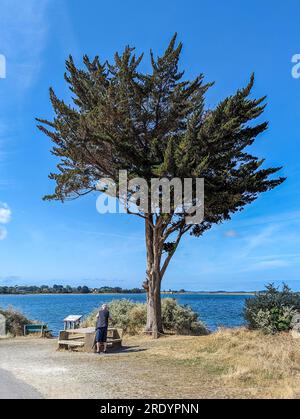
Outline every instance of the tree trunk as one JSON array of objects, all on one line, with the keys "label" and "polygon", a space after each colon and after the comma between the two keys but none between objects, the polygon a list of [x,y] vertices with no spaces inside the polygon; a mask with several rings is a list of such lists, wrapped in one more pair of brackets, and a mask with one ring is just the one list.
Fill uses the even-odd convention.
[{"label": "tree trunk", "polygon": [[145,224],[146,247],[147,253],[147,278],[143,285],[147,293],[147,320],[146,331],[152,334],[155,339],[161,334],[163,334],[163,328],[161,302],[161,281],[178,246],[182,236],[190,227],[180,228],[178,232],[177,238],[173,244],[173,248],[168,253],[162,264],[162,259],[164,242],[173,231],[176,231],[173,226],[166,235],[165,230],[166,226],[162,217],[157,220],[155,226],[153,223],[153,215],[149,214],[146,219]]},{"label": "tree trunk", "polygon": [[147,292],[147,321],[146,330],[151,333],[154,338],[158,338],[159,334],[163,334],[162,316],[161,309],[161,292],[160,281],[154,279],[154,278],[149,280],[149,286]]},{"label": "tree trunk", "polygon": [[152,334],[153,338],[158,338],[159,334],[163,333],[162,317],[161,310],[161,274],[160,270],[161,252],[161,247],[159,243],[160,236],[160,231],[152,223],[152,218],[150,215],[148,220],[146,220],[146,238],[147,260],[147,279],[144,286],[147,292],[147,320],[146,331]]}]

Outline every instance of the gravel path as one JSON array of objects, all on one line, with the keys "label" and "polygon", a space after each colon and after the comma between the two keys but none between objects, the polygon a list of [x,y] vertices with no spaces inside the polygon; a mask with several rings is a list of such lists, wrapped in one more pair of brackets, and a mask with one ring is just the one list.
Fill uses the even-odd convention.
[{"label": "gravel path", "polygon": [[60,352],[56,351],[57,342],[55,340],[33,339],[13,339],[0,342],[0,368],[11,373],[15,377],[28,384],[41,392],[43,397],[48,398],[104,398],[110,396],[110,392],[107,386],[101,384],[106,382],[108,378],[113,388],[116,380],[112,374],[109,378],[107,369],[101,368],[101,360],[98,356],[93,354]]},{"label": "gravel path", "polygon": [[[23,338],[0,340],[0,368],[13,375],[15,379],[19,380],[37,391],[45,399],[57,399],[61,398],[74,399],[86,398],[90,399],[123,398],[154,398],[199,397],[199,384],[194,382],[194,368],[185,369],[183,381],[177,366],[165,357],[161,359],[152,352],[155,346],[160,343],[152,340],[126,342],[130,345],[119,353],[113,353],[105,355],[88,354],[79,352],[57,351],[57,340]],[[13,380],[17,387],[23,388],[20,383]],[[202,386],[201,397],[205,395],[205,390]],[[185,381],[189,379],[189,386]]]},{"label": "gravel path", "polygon": [[1,369],[0,372],[0,399],[40,399],[41,395],[30,386],[18,380],[10,373],[6,371]]}]

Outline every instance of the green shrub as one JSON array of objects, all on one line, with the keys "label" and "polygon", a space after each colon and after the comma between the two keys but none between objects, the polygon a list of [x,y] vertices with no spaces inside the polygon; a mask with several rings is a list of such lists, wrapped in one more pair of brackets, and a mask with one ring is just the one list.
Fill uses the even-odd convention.
[{"label": "green shrub", "polygon": [[209,333],[203,322],[198,319],[198,314],[193,311],[190,307],[186,306],[179,305],[176,299],[164,299],[162,302],[162,315],[164,328],[168,331],[174,332],[180,335],[206,335]]},{"label": "green shrub", "polygon": [[256,327],[254,328],[259,329],[268,334],[273,334],[284,331],[289,331],[292,327],[292,320],[297,311],[289,307],[276,308],[276,307],[269,310],[264,310],[260,309],[258,312],[253,314],[253,319],[255,323]]},{"label": "green shrub", "polygon": [[22,336],[24,332],[24,326],[28,324],[32,324],[33,322],[29,320],[21,313],[17,311],[12,308],[8,308],[10,309],[4,310],[0,309],[0,314],[2,314],[6,319],[6,329],[7,333],[15,337],[18,336]]},{"label": "green shrub", "polygon": [[[176,300],[170,299],[163,299],[162,304],[162,313],[164,329],[167,331],[174,332],[178,334],[192,335],[205,335],[209,333],[204,324],[198,319],[198,315],[193,312],[191,308],[179,305]],[[110,314],[112,318],[111,326],[122,328],[126,334],[137,334],[141,332],[145,329],[147,316],[147,309],[146,304],[137,303],[127,300],[114,300],[109,305]],[[95,326],[98,309],[93,312],[84,322],[84,327],[91,327]]]},{"label": "green shrub", "polygon": [[146,322],[146,308],[144,304],[139,303],[135,303],[131,301],[127,300],[115,300],[109,304],[109,308],[112,319],[112,326],[119,327],[123,329],[125,333],[132,334],[136,334],[142,329]]},{"label": "green shrub", "polygon": [[[137,303],[123,299],[125,300],[116,300],[112,301],[109,305],[110,316],[113,318],[110,324],[114,327],[118,327],[123,329],[125,333],[132,334],[137,334],[142,330],[146,323],[146,308],[145,304]],[[96,323],[96,317],[100,309],[97,309],[85,320],[84,325],[86,327],[94,327]]]},{"label": "green shrub", "polygon": [[245,304],[244,315],[250,329],[260,329],[267,333],[274,334],[278,332],[291,330],[293,326],[292,321],[295,315],[300,312],[300,296],[296,293],[292,292],[290,288],[285,284],[283,286],[281,291],[272,284],[269,284],[264,292],[257,293],[254,298],[247,299]]}]

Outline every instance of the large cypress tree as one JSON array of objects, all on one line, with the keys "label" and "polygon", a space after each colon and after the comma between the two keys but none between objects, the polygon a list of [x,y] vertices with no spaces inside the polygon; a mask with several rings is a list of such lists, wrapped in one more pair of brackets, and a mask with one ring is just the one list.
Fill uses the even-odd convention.
[{"label": "large cypress tree", "polygon": [[148,298],[148,311],[147,330],[157,337],[163,330],[161,315],[161,282],[168,266],[184,234],[188,232],[192,235],[199,237],[214,224],[230,219],[231,215],[256,199],[260,193],[270,190],[283,182],[284,178],[271,177],[281,168],[262,168],[264,161],[252,155],[248,149],[259,134],[267,130],[268,122],[256,124],[252,122],[264,112],[266,98],[253,99],[249,97],[254,81],[253,74],[248,85],[219,103],[215,109],[206,110],[204,106],[205,93],[213,85],[204,83],[202,73],[193,81],[186,80],[178,68],[182,44],[176,45],[176,34],[163,55],[156,58],[151,51],[152,71],[148,74],[139,72],[139,65],[143,56],[135,57],[134,48],[126,47],[122,54],[115,53],[114,63],[101,63],[98,57],[91,61],[86,55],[83,59],[85,69],[77,68],[71,56],[66,63],[67,71],[65,78],[73,95],[73,106],[66,104],[50,88],[50,98],[55,114],[54,121],[39,119],[38,128],[54,141],[52,153],[59,158],[58,173],[51,173],[49,178],[56,182],[55,193],[44,199],[64,201],[77,198],[97,189],[97,183],[100,178],[108,177],[119,183],[119,170],[127,170],[129,179],[140,177],[150,182],[152,178],[205,178],[205,216],[203,221],[196,225],[185,224],[185,214],[176,214],[172,206],[170,215],[159,212],[134,214],[142,218],[145,226],[147,257],[147,275],[144,285]]}]

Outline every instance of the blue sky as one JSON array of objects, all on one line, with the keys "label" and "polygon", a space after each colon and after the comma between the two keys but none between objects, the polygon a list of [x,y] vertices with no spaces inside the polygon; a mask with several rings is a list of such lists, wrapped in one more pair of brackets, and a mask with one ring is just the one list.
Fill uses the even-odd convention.
[{"label": "blue sky", "polygon": [[[243,212],[234,216],[231,222],[215,227],[200,239],[185,237],[164,280],[164,288],[183,288],[197,290],[243,290],[261,289],[266,282],[287,282],[295,289],[300,289],[300,216],[299,177],[300,171],[299,152],[300,80],[292,77],[292,55],[300,53],[299,22],[300,5],[298,1],[278,2],[270,1],[205,1],[201,0],[140,2],[136,0],[107,2],[95,0],[82,1],[76,0],[0,0],[0,54],[5,55],[7,63],[7,78],[0,81],[0,284],[46,283],[85,284],[91,286],[114,285],[125,287],[140,286],[145,274],[144,228],[141,220],[129,215],[99,215],[96,211],[96,194],[67,204],[42,202],[41,197],[52,191],[53,185],[47,178],[48,173],[55,168],[55,160],[49,153],[51,144],[35,127],[35,116],[51,118],[52,112],[48,98],[48,87],[53,86],[58,95],[67,99],[69,95],[63,79],[65,58],[71,53],[78,64],[83,54],[98,55],[104,59],[111,58],[116,50],[120,50],[127,44],[136,46],[139,52],[153,50],[160,54],[176,30],[184,45],[181,65],[189,78],[203,71],[207,80],[217,82],[207,95],[207,105],[211,107],[240,87],[246,84],[252,71],[256,73],[255,96],[268,95],[268,106],[264,117],[271,122],[269,130],[258,139],[253,149],[258,156],[267,158],[268,165],[283,165],[282,175],[288,176],[288,180],[276,190],[263,195]],[[150,67],[147,54],[142,65],[145,70]]]}]

